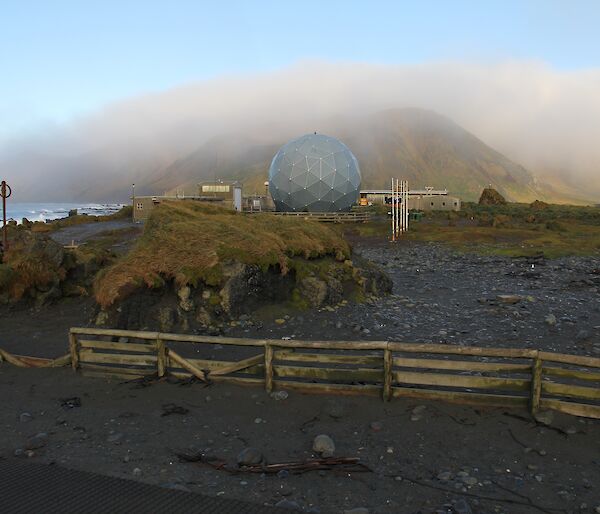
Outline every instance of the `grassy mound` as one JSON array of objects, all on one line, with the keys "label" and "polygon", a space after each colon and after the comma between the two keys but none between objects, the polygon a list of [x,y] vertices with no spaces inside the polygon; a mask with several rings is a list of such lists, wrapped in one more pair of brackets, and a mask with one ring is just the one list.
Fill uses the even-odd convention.
[{"label": "grassy mound", "polygon": [[332,255],[338,260],[348,259],[351,250],[343,237],[337,230],[319,223],[266,214],[242,215],[221,207],[188,201],[190,202],[163,202],[152,213],[146,224],[144,233],[130,252],[115,264],[102,271],[98,276],[95,283],[96,300],[103,307],[107,307],[124,298],[140,287],[154,288],[163,286],[167,281],[174,281],[177,286],[196,285],[201,282],[214,286],[222,284],[224,264],[232,261],[259,266],[264,269],[275,267],[285,274],[296,266],[297,256],[307,260]]}]

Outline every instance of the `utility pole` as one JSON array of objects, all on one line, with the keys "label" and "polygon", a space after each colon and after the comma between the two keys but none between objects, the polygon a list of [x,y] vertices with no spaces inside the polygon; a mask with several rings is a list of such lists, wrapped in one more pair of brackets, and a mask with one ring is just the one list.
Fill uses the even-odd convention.
[{"label": "utility pole", "polygon": [[132,183],[132,221],[135,222],[135,207],[136,209],[135,200],[135,183]]}]

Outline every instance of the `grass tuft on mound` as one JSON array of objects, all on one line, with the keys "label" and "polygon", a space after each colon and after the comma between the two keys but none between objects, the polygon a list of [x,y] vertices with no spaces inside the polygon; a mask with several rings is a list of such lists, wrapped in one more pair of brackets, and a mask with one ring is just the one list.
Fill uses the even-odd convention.
[{"label": "grass tuft on mound", "polygon": [[190,201],[182,202],[162,202],[152,213],[146,224],[143,234],[129,253],[113,265],[100,272],[95,282],[95,294],[97,302],[103,307],[107,307],[124,298],[140,287],[157,288],[172,280],[177,286],[190,285],[196,286],[200,282],[215,286],[221,284],[223,277],[223,265],[231,260],[264,268],[277,267],[284,274],[294,267],[294,258],[313,259],[332,255],[339,261],[350,257],[350,248],[340,232],[321,223],[266,214],[245,215],[213,205]]}]

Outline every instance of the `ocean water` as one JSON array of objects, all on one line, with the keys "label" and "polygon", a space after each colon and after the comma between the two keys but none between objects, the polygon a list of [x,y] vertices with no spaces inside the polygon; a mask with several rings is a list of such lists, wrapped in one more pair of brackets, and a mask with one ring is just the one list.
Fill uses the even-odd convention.
[{"label": "ocean water", "polygon": [[[31,221],[42,221],[44,222],[66,217],[71,209],[77,209],[79,214],[95,215],[97,216],[108,215],[116,212],[124,205],[120,204],[70,203],[27,203],[11,202],[9,198],[6,203],[7,207],[7,220],[11,219],[16,220],[19,225],[24,217]],[[2,215],[0,203],[0,216]]]}]

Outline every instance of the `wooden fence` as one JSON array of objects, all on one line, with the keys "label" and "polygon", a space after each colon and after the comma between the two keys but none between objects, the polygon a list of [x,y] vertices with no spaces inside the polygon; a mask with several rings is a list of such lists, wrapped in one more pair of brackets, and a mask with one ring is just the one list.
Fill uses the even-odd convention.
[{"label": "wooden fence", "polygon": [[370,221],[370,212],[360,211],[355,212],[351,212],[290,212],[272,212],[273,215],[282,216],[301,217],[303,218],[321,222],[338,223],[362,223]]},{"label": "wooden fence", "polygon": [[[528,349],[481,348],[431,344],[414,344],[380,341],[355,341],[349,342],[248,339],[89,328],[72,328],[70,332],[70,360],[73,368],[87,375],[131,379],[154,375],[161,377],[167,374],[182,378],[193,377],[206,382],[231,382],[237,384],[264,386],[268,393],[277,388],[293,389],[312,393],[381,395],[385,401],[398,397],[448,401],[458,403],[491,406],[529,408],[534,415],[539,409],[551,409],[574,415],[600,419],[600,358],[550,353]],[[236,360],[214,360],[215,348],[222,353],[236,351]]]}]

